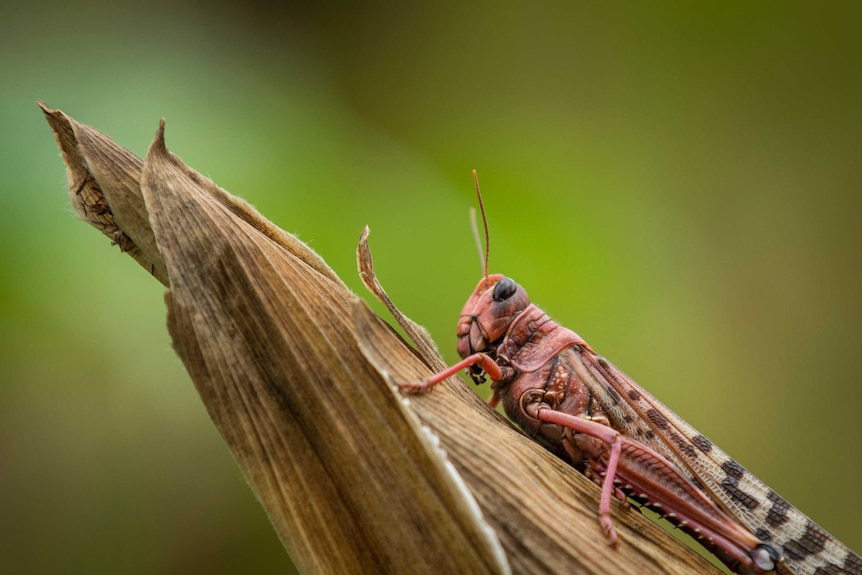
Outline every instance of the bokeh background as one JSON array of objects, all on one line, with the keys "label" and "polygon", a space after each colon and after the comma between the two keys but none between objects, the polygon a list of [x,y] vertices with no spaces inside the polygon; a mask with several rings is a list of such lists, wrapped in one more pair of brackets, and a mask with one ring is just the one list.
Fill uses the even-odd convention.
[{"label": "bokeh background", "polygon": [[380,277],[400,308],[429,328],[449,361],[454,360],[454,321],[480,274],[467,216],[474,201],[470,169],[478,168],[492,228],[491,268],[514,276],[554,318],[571,328],[811,517],[859,552],[862,548],[858,491],[862,462],[862,251],[862,17],[858,2],[600,3],[567,2],[491,3],[246,3],[158,0],[151,2],[6,3],[0,10],[0,381],[0,571],[7,573],[285,573],[292,567],[211,423],[169,343],[161,286],[70,212],[58,149],[34,101],[39,97],[143,156],[161,117],[167,118],[167,145],[184,160],[310,243],[359,294],[368,299],[356,275],[354,250],[360,231],[367,223]]}]

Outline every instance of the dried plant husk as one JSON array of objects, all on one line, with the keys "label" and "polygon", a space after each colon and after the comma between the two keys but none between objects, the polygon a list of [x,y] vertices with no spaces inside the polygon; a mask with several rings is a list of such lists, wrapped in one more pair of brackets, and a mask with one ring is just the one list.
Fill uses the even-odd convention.
[{"label": "dried plant husk", "polygon": [[639,514],[618,507],[612,514],[622,540],[618,548],[609,547],[596,522],[598,487],[527,438],[486,405],[457,377],[422,395],[402,394],[391,382],[420,380],[443,365],[428,334],[400,313],[387,297],[374,274],[365,231],[358,252],[362,280],[390,308],[419,349],[415,351],[341,283],[317,254],[185,164],[165,148],[163,123],[143,161],[99,132],[41,104],[68,166],[70,196],[80,216],[103,232],[169,288],[166,298],[170,336],[212,419],[260,501],[294,563],[305,573],[714,573],[710,565]]}]

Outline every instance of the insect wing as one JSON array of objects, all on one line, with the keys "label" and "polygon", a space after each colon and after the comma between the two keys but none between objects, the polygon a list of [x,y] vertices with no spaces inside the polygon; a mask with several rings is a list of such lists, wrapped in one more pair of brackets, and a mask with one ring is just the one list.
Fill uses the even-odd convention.
[{"label": "insect wing", "polygon": [[585,349],[580,352],[583,370],[578,373],[604,405],[615,428],[632,438],[647,444],[673,462],[711,497],[716,504],[752,531],[755,535],[781,552],[788,568],[797,575],[833,574],[862,575],[862,558],[788,503],[761,481],[607,360]]}]

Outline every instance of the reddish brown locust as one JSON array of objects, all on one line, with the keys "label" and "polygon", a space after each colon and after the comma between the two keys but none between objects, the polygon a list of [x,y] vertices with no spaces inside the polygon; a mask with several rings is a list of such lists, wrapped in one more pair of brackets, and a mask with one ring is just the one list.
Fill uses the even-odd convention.
[{"label": "reddish brown locust", "polygon": [[526,291],[508,276],[488,274],[488,230],[477,179],[476,188],[485,228],[484,275],[458,318],[458,352],[464,360],[422,382],[400,384],[415,391],[428,388],[465,369],[476,384],[492,379],[492,406],[501,401],[509,418],[531,436],[601,485],[598,522],[612,545],[618,541],[610,516],[611,498],[632,499],[653,508],[701,542],[732,570],[740,574],[775,572],[800,575],[831,574],[862,575],[862,559],[769,488],[593,349],[575,332],[557,324],[529,300]]}]

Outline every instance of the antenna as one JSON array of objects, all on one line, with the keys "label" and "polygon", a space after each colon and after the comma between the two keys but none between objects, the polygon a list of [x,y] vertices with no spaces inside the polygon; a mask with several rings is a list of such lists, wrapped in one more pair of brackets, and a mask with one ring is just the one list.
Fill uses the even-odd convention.
[{"label": "antenna", "polygon": [[484,273],[484,255],[478,228],[477,217],[477,212],[475,207],[470,207],[469,210],[470,224],[475,246],[477,248],[477,252],[480,262],[480,266]]},{"label": "antenna", "polygon": [[[481,194],[478,179],[477,172],[474,168],[473,173],[473,177],[484,228],[485,236],[485,246],[483,262],[483,278],[487,284],[488,270],[489,248],[489,233],[487,219]],[[474,237],[476,237],[477,247],[480,252],[480,259],[482,254],[481,246],[478,239],[478,233],[477,226],[475,222],[475,215],[472,218],[473,223]],[[472,214],[476,214],[474,209]]]}]

